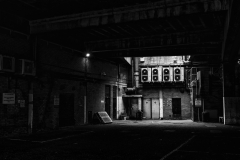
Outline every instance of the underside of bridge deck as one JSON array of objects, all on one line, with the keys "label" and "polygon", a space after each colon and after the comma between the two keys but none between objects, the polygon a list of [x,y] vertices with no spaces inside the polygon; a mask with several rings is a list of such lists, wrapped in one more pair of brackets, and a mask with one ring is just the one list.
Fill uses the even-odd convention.
[{"label": "underside of bridge deck", "polygon": [[23,31],[28,32],[32,35],[70,48],[78,51],[81,53],[90,52],[99,57],[133,57],[156,56],[183,55],[204,55],[208,59],[214,56],[217,59],[221,59],[222,45],[224,38],[224,30],[226,23],[226,19],[230,3],[228,0],[187,0],[183,1],[179,0],[153,0],[148,2],[136,0],[131,2],[127,1],[113,2],[109,0],[102,1],[96,0],[81,1],[67,0],[56,1],[52,0],[48,1],[44,0],[23,0],[5,1],[1,0],[1,7],[1,16],[9,17],[13,17],[15,21],[5,20],[9,23],[4,23],[6,27]]}]

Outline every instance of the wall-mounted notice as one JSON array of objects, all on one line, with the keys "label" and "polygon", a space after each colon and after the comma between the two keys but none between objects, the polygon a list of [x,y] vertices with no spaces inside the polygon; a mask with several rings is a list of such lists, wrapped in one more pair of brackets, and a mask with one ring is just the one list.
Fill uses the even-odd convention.
[{"label": "wall-mounted notice", "polygon": [[3,99],[2,103],[5,104],[15,104],[15,93],[3,93]]},{"label": "wall-mounted notice", "polygon": [[201,105],[201,99],[195,99],[195,107],[201,107],[202,103]]}]

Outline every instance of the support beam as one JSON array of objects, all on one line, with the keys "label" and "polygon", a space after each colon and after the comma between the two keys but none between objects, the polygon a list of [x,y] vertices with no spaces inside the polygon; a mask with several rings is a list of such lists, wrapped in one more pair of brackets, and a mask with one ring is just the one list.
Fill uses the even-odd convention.
[{"label": "support beam", "polygon": [[89,27],[100,26],[112,24],[116,24],[129,22],[144,21],[148,20],[161,18],[182,16],[187,15],[201,13],[213,12],[218,11],[227,10],[228,6],[228,0],[200,0],[196,1],[191,0],[187,0],[183,2],[168,0],[162,0],[157,2],[144,4],[135,5],[135,6],[124,7],[106,10],[102,10],[70,15],[37,20],[31,21],[30,24],[31,33],[34,34],[55,31],[60,30],[64,30]]},{"label": "support beam", "polygon": [[240,43],[240,9],[239,11],[240,1],[238,0],[231,0],[230,6],[227,14],[226,19],[224,33],[224,39],[222,47],[222,51],[223,71],[223,110],[224,124],[240,124],[240,98],[236,96],[235,87],[236,84],[235,79],[235,66],[237,62],[237,58],[240,48],[239,41]]},{"label": "support beam", "polygon": [[222,47],[222,58],[223,62],[230,63],[228,62],[232,61],[237,58],[238,54],[238,52],[240,49],[240,44],[239,46],[240,38],[240,9],[239,11],[240,1],[238,0],[232,0],[226,18],[224,32],[224,39]]},{"label": "support beam", "polygon": [[113,50],[108,50],[96,52],[92,51],[93,55],[99,57],[125,57],[146,57],[146,55],[151,56],[173,56],[192,55],[220,55],[221,51],[219,48],[219,45],[214,46],[210,47],[202,46],[195,46],[193,43],[192,45],[178,46],[169,46],[154,48],[137,48],[133,49]]},{"label": "support beam", "polygon": [[194,43],[197,46],[215,47],[218,46],[220,47],[221,42],[219,41],[220,37],[220,30],[216,29],[217,30],[210,30],[194,32],[182,32],[170,34],[164,34],[152,36],[139,37],[131,38],[115,39],[105,40],[93,41],[85,42],[85,46],[88,48],[92,48],[92,52],[98,53],[105,52],[111,52],[127,50],[140,49],[151,49],[162,48],[171,46],[173,47],[177,46],[179,47],[189,45],[190,48]]}]

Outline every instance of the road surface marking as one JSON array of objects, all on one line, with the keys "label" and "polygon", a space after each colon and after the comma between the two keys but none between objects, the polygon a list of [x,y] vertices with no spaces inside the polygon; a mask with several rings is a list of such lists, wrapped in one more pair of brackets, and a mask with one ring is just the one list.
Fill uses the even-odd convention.
[{"label": "road surface marking", "polygon": [[175,132],[175,130],[164,130],[164,132]]},{"label": "road surface marking", "polygon": [[90,133],[93,133],[93,131],[87,131],[89,132],[80,133],[82,134],[77,134],[69,136],[58,138],[44,141],[31,141],[34,142],[43,143],[55,141],[64,139],[68,138],[82,135]]},{"label": "road surface marking", "polygon": [[39,143],[44,143],[54,141],[63,139],[72,137],[85,134],[93,132],[94,131],[88,131],[90,132],[86,132],[79,134],[76,135],[75,133],[75,135],[67,136],[59,138],[47,140],[45,141],[36,141],[21,139],[11,139],[9,140],[20,141],[30,142]]},{"label": "road surface marking", "polygon": [[178,147],[172,151],[161,158],[160,160],[164,160],[165,159],[172,154],[178,150],[183,146],[193,139],[195,136],[194,134],[193,136],[188,139],[188,140],[183,143]]},{"label": "road surface marking", "polygon": [[204,125],[207,127],[217,127],[214,125]]},{"label": "road surface marking", "polygon": [[[200,153],[211,154],[209,153],[214,154],[220,154],[218,153],[211,152],[199,151],[192,151],[182,150],[178,150],[178,152],[182,152],[195,153]],[[222,154],[231,155],[235,155],[239,156],[240,154],[236,153],[220,153]]]},{"label": "road surface marking", "polygon": [[18,139],[10,139],[8,140],[17,141],[25,141],[25,142],[30,140]]}]

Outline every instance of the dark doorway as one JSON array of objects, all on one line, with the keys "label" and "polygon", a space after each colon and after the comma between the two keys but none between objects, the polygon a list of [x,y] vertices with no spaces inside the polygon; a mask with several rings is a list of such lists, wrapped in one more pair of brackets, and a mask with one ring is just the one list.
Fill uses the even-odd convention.
[{"label": "dark doorway", "polygon": [[105,88],[105,110],[108,114],[110,118],[111,117],[111,113],[110,115],[111,112],[110,105],[110,95],[111,91],[110,93],[111,90],[110,85],[106,85]]},{"label": "dark doorway", "polygon": [[175,118],[181,117],[181,98],[172,98],[172,107],[173,117],[177,117]]},{"label": "dark doorway", "polygon": [[113,119],[117,119],[117,86],[113,86]]},{"label": "dark doorway", "polygon": [[59,99],[60,97],[59,112],[59,126],[62,127],[67,126],[71,126],[75,124],[74,115],[74,94],[70,93],[63,93],[65,94],[60,94],[60,95]]}]

